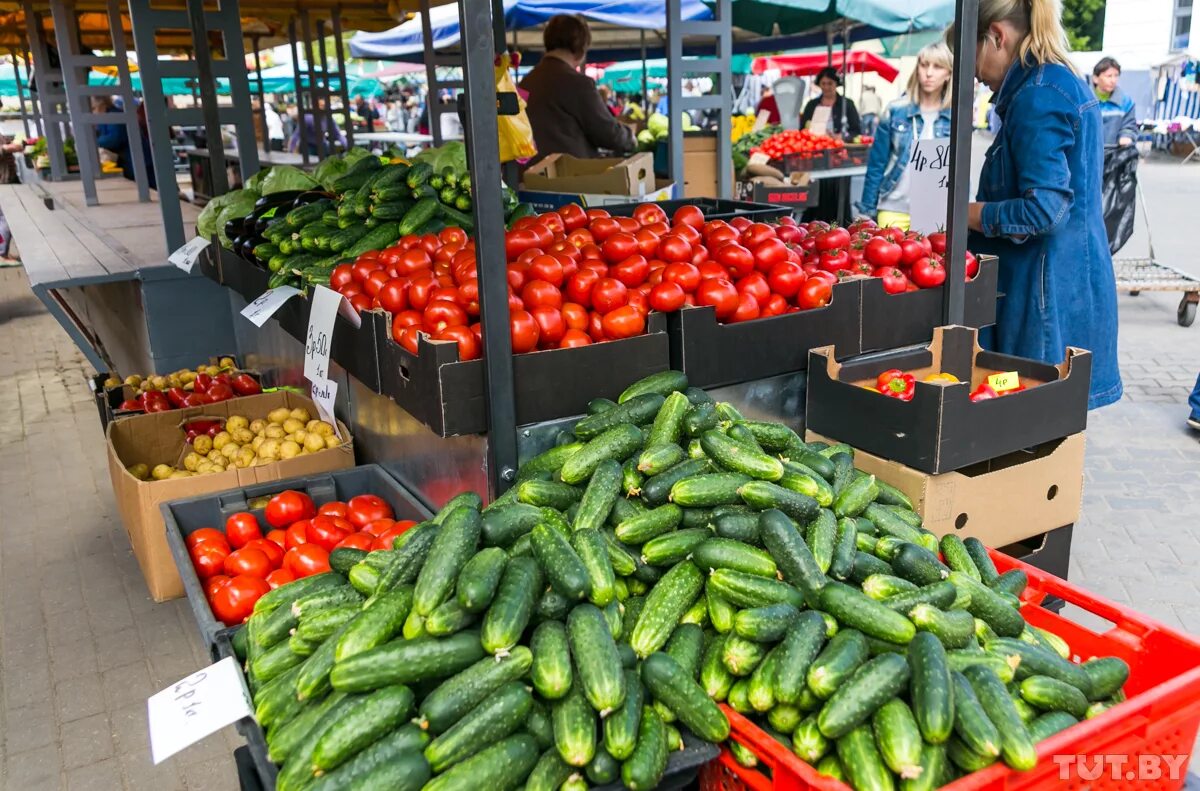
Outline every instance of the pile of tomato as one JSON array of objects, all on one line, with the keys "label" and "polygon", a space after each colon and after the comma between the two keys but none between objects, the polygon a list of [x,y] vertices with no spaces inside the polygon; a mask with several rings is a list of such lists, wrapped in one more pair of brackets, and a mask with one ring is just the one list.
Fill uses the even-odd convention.
[{"label": "pile of tomato", "polygon": [[117,409],[122,411],[145,412],[150,413],[213,404],[236,397],[261,394],[262,388],[258,380],[247,372],[219,373],[215,376],[200,372],[191,384],[191,390],[180,387],[170,387],[163,390],[147,390],[139,393],[133,398],[122,401]]},{"label": "pile of tomato", "polygon": [[751,153],[763,153],[772,160],[778,160],[787,155],[799,154],[801,158],[810,158],[820,152],[845,148],[843,139],[824,135],[815,134],[808,130],[783,130],[769,137],[753,149]]},{"label": "pile of tomato", "polygon": [[[709,221],[695,205],[680,206],[670,218],[657,203],[639,205],[631,217],[614,217],[604,210],[570,204],[548,213],[519,219],[505,237],[511,340],[514,353],[575,347],[644,334],[650,311],[670,313],[688,306],[712,306],[718,321],[729,324],[827,306],[835,283],[851,277],[881,277],[888,293],[940,285],[945,276],[939,261],[945,247],[944,235],[921,236],[861,221],[845,229],[818,222],[801,225],[786,217],[775,223],[755,222],[745,217]],[[392,340],[416,355],[420,337],[457,343],[460,360],[478,359],[482,352],[478,279],[474,241],[456,227],[440,233],[405,237],[388,249],[369,252],[333,271],[330,284],[359,310],[384,309],[392,315]]]},{"label": "pile of tomato", "polygon": [[255,601],[270,590],[303,577],[330,571],[329,553],[338,547],[351,547],[366,551],[391,548],[395,538],[417,523],[410,520],[395,520],[392,507],[379,496],[366,494],[323,504],[318,508],[307,494],[289,489],[270,498],[261,519],[251,512],[238,512],[227,517],[223,531],[212,527],[199,528],[185,539],[195,569],[216,618],[229,626],[240,624],[251,614]]}]

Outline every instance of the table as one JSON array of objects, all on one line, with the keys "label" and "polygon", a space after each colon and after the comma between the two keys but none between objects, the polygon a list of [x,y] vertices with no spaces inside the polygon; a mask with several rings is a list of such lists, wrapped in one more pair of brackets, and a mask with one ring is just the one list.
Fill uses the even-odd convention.
[{"label": "table", "polygon": [[[184,273],[168,263],[158,202],[139,203],[134,183],[123,179],[97,180],[98,206],[86,206],[80,181],[0,185],[0,208],[6,216],[32,290],[96,369],[144,373],[168,371],[195,364],[198,357],[208,358],[210,346],[233,349],[228,297],[206,279]],[[196,206],[181,203],[185,224],[192,227],[200,211]]]}]

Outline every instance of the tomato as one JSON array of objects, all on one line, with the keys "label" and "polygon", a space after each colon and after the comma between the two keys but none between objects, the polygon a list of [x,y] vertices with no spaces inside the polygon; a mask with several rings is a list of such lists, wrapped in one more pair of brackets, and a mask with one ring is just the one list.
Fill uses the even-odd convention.
[{"label": "tomato", "polygon": [[360,532],[376,537],[391,527],[395,524],[395,520],[388,518],[385,518],[373,521],[362,527]]},{"label": "tomato", "polygon": [[372,548],[376,537],[364,532],[360,532],[349,535],[336,545],[333,549],[344,548],[350,548],[357,549],[369,552]]},{"label": "tomato", "polygon": [[339,290],[353,281],[352,268],[350,264],[341,264],[333,268],[330,277],[330,284],[333,289]]},{"label": "tomato", "polygon": [[452,341],[458,344],[459,361],[475,360],[481,356],[480,344],[469,328],[464,325],[455,325],[446,327],[432,336],[432,340],[445,341]]},{"label": "tomato", "polygon": [[238,512],[229,516],[225,523],[225,535],[232,549],[239,549],[245,546],[248,542],[262,538],[262,533],[258,522],[254,515],[248,512]]},{"label": "tomato", "polygon": [[266,539],[256,539],[247,543],[244,549],[255,549],[262,552],[266,555],[270,563],[272,569],[279,568],[285,552],[283,548],[278,545],[274,542]]},{"label": "tomato", "polygon": [[438,301],[446,301],[461,306],[463,302],[460,291],[457,287],[449,286],[441,286],[433,290],[430,295],[430,303]]},{"label": "tomato", "polygon": [[538,237],[532,230],[525,228],[517,230],[510,230],[505,235],[505,244],[506,258],[510,261],[514,260],[525,251],[538,246]]},{"label": "tomato", "polygon": [[819,265],[822,270],[835,273],[840,271],[847,270],[851,267],[852,263],[851,259],[847,250],[843,249],[836,249],[821,252]]},{"label": "tomato", "polygon": [[750,294],[759,306],[764,305],[771,295],[771,288],[766,277],[759,272],[755,272],[737,281],[735,285],[740,294]]},{"label": "tomato", "polygon": [[650,309],[648,297],[648,292],[643,291],[641,287],[629,290],[627,305],[632,307],[639,311],[643,317],[649,313]]},{"label": "tomato", "polygon": [[190,555],[198,577],[202,580],[207,579],[224,572],[224,564],[226,559],[232,553],[227,545],[213,541],[208,541],[197,544],[191,548]]},{"label": "tomato", "polygon": [[397,343],[405,350],[414,355],[419,355],[419,350],[420,338],[423,334],[419,325],[404,328],[397,339]]},{"label": "tomato", "polygon": [[591,232],[586,228],[578,228],[569,232],[565,240],[579,251],[585,246],[592,244],[595,240]]},{"label": "tomato", "polygon": [[911,236],[907,236],[904,240],[900,242],[901,254],[901,265],[906,266],[912,266],[918,259],[931,255],[933,251],[931,246],[927,239]]},{"label": "tomato", "polygon": [[411,279],[408,287],[407,298],[412,310],[423,311],[428,304],[432,293],[438,285],[436,280],[430,274],[421,274]]},{"label": "tomato", "polygon": [[913,263],[910,273],[911,281],[920,288],[934,288],[943,284],[946,279],[946,271],[941,262],[926,257],[922,257]]},{"label": "tomato", "polygon": [[900,263],[902,252],[902,247],[883,236],[876,236],[868,241],[864,249],[864,259],[874,267],[894,267]]},{"label": "tomato", "polygon": [[783,261],[772,267],[767,277],[768,284],[772,292],[789,300],[794,297],[804,283],[806,276],[801,266],[791,261]]},{"label": "tomato", "polygon": [[538,280],[532,280],[523,287],[521,294],[522,301],[527,308],[546,306],[561,308],[563,301],[562,291],[549,282]]},{"label": "tomato", "polygon": [[543,348],[554,348],[561,339],[567,328],[562,313],[559,309],[548,306],[533,307],[530,312],[539,328],[539,345]]},{"label": "tomato", "polygon": [[348,511],[346,503],[341,501],[332,501],[318,507],[317,514],[320,515],[335,516],[345,518]]},{"label": "tomato", "polygon": [[644,256],[648,257],[652,257],[656,255],[659,244],[660,236],[648,229],[642,228],[637,231],[634,236],[638,246],[638,252]]},{"label": "tomato", "polygon": [[674,262],[686,262],[690,261],[693,253],[691,243],[675,233],[660,238],[657,253],[659,258],[669,263]]},{"label": "tomato", "polygon": [[587,309],[578,303],[569,302],[564,304],[561,312],[567,329],[586,330],[588,322],[588,313]]},{"label": "tomato", "polygon": [[513,353],[522,353],[532,351],[537,348],[539,337],[539,326],[531,314],[524,309],[510,313],[510,329],[512,348]]},{"label": "tomato", "polygon": [[730,242],[716,249],[713,255],[714,260],[728,269],[731,275],[738,278],[743,277],[755,270],[755,256],[749,249],[735,242]]},{"label": "tomato", "polygon": [[627,304],[628,298],[628,289],[625,284],[614,278],[602,278],[596,283],[591,294],[593,308],[602,315]]},{"label": "tomato", "polygon": [[478,292],[478,279],[472,279],[463,283],[459,288],[461,303],[469,316],[476,317],[480,315],[480,310]]},{"label": "tomato", "polygon": [[276,495],[269,500],[265,510],[265,519],[271,527],[283,528],[299,520],[310,519],[316,515],[316,508],[311,498],[306,494],[293,490],[286,490]]},{"label": "tomato", "polygon": [[721,321],[732,317],[738,307],[739,301],[739,294],[733,283],[726,279],[720,278],[715,278],[701,282],[696,290],[696,300],[698,305],[710,305],[714,307],[717,319]]},{"label": "tomato", "polygon": [[311,520],[305,519],[294,523],[285,530],[285,550],[289,550],[295,547],[308,543],[307,529]]},{"label": "tomato", "polygon": [[811,277],[801,285],[796,297],[796,305],[802,309],[811,309],[823,307],[829,304],[832,296],[832,284],[823,278]]},{"label": "tomato", "polygon": [[684,291],[690,293],[696,291],[701,279],[699,270],[694,264],[683,262],[675,262],[667,265],[663,272],[663,281],[676,283],[681,286]]},{"label": "tomato", "polygon": [[618,308],[604,315],[602,322],[605,337],[611,339],[618,339],[631,337],[643,334],[645,330],[645,318],[641,311],[630,305]]},{"label": "tomato", "polygon": [[681,206],[677,209],[672,217],[672,225],[687,225],[698,229],[704,226],[705,220],[703,212],[699,207],[690,204],[686,204]]},{"label": "tomato", "polygon": [[752,250],[760,244],[769,240],[777,239],[776,233],[773,227],[764,223],[752,223],[743,230],[739,238],[739,242],[748,249]]},{"label": "tomato", "polygon": [[351,269],[353,280],[361,284],[365,282],[370,273],[383,268],[382,264],[376,261],[360,259],[353,264]]},{"label": "tomato", "polygon": [[665,281],[654,286],[649,296],[649,304],[654,310],[664,312],[671,312],[681,309],[684,303],[685,293],[683,289],[678,283],[671,281]]},{"label": "tomato", "polygon": [[574,203],[560,206],[555,212],[562,218],[565,230],[569,232],[582,227],[587,224],[588,219],[582,207]]},{"label": "tomato", "polygon": [[350,299],[350,303],[353,309],[359,313],[373,309],[372,299],[365,294],[358,294],[351,298]]},{"label": "tomato", "polygon": [[225,574],[232,577],[243,574],[259,577],[264,577],[273,569],[268,555],[260,550],[251,548],[245,548],[234,551],[225,557],[223,566]]},{"label": "tomato", "polygon": [[821,232],[816,235],[815,249],[821,253],[846,247],[850,244],[851,238],[848,229],[835,227]]},{"label": "tomato", "polygon": [[596,342],[600,342],[606,340],[603,328],[603,315],[593,310],[589,315],[588,333],[592,340]]},{"label": "tomato", "polygon": [[886,293],[891,294],[903,293],[907,288],[909,282],[903,271],[898,268],[893,267],[891,268],[879,268],[873,273],[875,277],[881,278],[883,287]]},{"label": "tomato", "polygon": [[588,244],[580,247],[580,252],[581,256],[585,261],[594,260],[601,263],[605,263],[602,250],[597,244]]},{"label": "tomato", "polygon": [[288,551],[285,555],[283,567],[289,570],[298,578],[306,577],[330,571],[328,550],[313,544],[306,544]]},{"label": "tomato", "polygon": [[610,263],[617,263],[638,252],[638,241],[631,233],[619,232],[606,238],[601,245],[603,256]]},{"label": "tomato", "polygon": [[620,224],[616,220],[607,216],[595,218],[590,222],[588,227],[595,241],[602,244],[606,240],[613,235],[621,232]]},{"label": "tomato", "polygon": [[704,234],[704,241],[709,250],[713,251],[726,244],[731,243],[736,243],[740,235],[738,231],[731,226],[722,223],[722,226]]},{"label": "tomato", "polygon": [[611,268],[610,273],[613,278],[620,281],[629,288],[634,288],[644,283],[649,275],[649,263],[643,255],[635,253],[626,258]]},{"label": "tomato", "polygon": [[296,577],[291,571],[281,568],[277,568],[266,576],[265,580],[272,590],[286,584],[295,581]]},{"label": "tomato", "polygon": [[776,234],[779,240],[787,244],[795,244],[800,242],[804,237],[804,230],[795,226],[780,225],[776,230]]},{"label": "tomato", "polygon": [[447,327],[468,324],[468,316],[465,310],[457,304],[448,300],[437,299],[430,302],[423,312],[423,320],[422,325],[423,329],[431,334],[439,333]]},{"label": "tomato", "polygon": [[274,543],[280,547],[286,549],[286,531],[278,529],[275,529],[268,532],[265,539]]},{"label": "tomato", "polygon": [[377,520],[394,517],[393,509],[387,501],[380,497],[372,494],[363,494],[351,498],[346,505],[346,518],[356,531],[361,529],[368,524]]},{"label": "tomato", "polygon": [[228,539],[225,534],[215,528],[205,527],[189,533],[185,540],[185,544],[189,550],[193,549],[196,545],[203,543],[216,543],[225,546],[227,552],[230,548]]},{"label": "tomato", "polygon": [[728,278],[732,277],[727,269],[715,261],[709,260],[705,260],[695,265],[700,273],[701,280],[713,278]]},{"label": "tomato", "polygon": [[214,615],[229,627],[243,623],[251,615],[255,603],[271,589],[269,584],[263,579],[247,575],[239,575],[233,577],[215,592],[210,602]]},{"label": "tomato", "polygon": [[787,311],[789,307],[787,299],[779,294],[772,294],[765,305],[761,307],[761,317],[768,317],[781,315]]},{"label": "tomato", "polygon": [[204,583],[204,588],[206,599],[210,601],[217,591],[231,580],[229,576],[222,574],[218,574],[207,579]]},{"label": "tomato", "polygon": [[752,221],[748,218],[744,216],[736,216],[729,220],[729,225],[739,232],[739,233],[743,231],[752,224]]},{"label": "tomato", "polygon": [[734,313],[729,320],[733,323],[752,320],[760,317],[761,311],[759,304],[752,294],[748,293],[742,293],[739,298],[738,304]]},{"label": "tomato", "polygon": [[966,268],[965,272],[966,280],[970,281],[978,274],[980,265],[976,256],[972,252],[968,251],[966,253]]},{"label": "tomato", "polygon": [[550,255],[542,254],[533,258],[529,265],[528,277],[534,280],[539,280],[547,282],[557,287],[562,286],[564,279],[564,271],[562,263],[556,258]]},{"label": "tomato", "polygon": [[584,331],[577,329],[568,329],[559,344],[558,348],[574,348],[589,345],[593,342],[591,337]]}]

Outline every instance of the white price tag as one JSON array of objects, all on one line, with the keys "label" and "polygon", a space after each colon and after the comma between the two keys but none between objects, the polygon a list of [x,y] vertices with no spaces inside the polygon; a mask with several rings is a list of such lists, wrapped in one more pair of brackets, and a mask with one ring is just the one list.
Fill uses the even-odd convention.
[{"label": "white price tag", "polygon": [[335,433],[340,440],[341,436],[335,414],[335,405],[338,389],[337,382],[327,379],[315,380],[311,384],[311,397],[317,408],[319,418],[333,425]]},{"label": "white price tag", "polygon": [[194,673],[148,699],[147,706],[152,757],[153,763],[158,764],[176,753],[224,727],[253,713],[250,697],[232,657],[227,657],[214,664]]},{"label": "white price tag", "polygon": [[296,287],[284,285],[268,290],[246,306],[241,312],[242,316],[246,318],[258,327],[262,327],[269,318],[290,298],[301,293]]},{"label": "white price tag", "polygon": [[909,200],[911,229],[923,233],[931,233],[946,226],[950,143],[945,139],[917,140],[907,166],[910,177]]},{"label": "white price tag", "polygon": [[186,272],[190,273],[203,250],[210,245],[209,239],[197,236],[169,255],[168,262]]},{"label": "white price tag", "polygon": [[770,161],[770,157],[766,154],[762,152],[753,152],[748,159],[748,163],[752,165],[767,165]]},{"label": "white price tag", "polygon": [[328,379],[329,362],[332,336],[339,307],[345,300],[341,294],[323,286],[316,286],[312,295],[310,315],[306,339],[304,363],[304,377],[312,382]]}]

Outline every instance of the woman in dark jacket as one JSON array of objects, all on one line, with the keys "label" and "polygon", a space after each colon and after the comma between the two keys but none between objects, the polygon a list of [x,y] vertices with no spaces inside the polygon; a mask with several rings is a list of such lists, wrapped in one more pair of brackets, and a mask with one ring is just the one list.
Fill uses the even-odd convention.
[{"label": "woman in dark jacket", "polygon": [[816,116],[818,121],[825,120],[823,129],[813,131],[821,131],[832,136],[840,136],[853,139],[861,134],[861,122],[855,103],[837,92],[842,82],[838,73],[833,67],[826,67],[817,74],[817,85],[821,92],[821,96],[812,99],[805,107],[801,117],[801,128],[808,128]]}]

